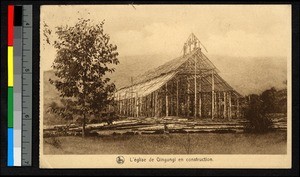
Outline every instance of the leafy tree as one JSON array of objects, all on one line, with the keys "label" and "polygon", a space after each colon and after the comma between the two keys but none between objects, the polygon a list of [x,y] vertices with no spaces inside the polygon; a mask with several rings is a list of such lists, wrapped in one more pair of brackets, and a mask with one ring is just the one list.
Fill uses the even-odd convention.
[{"label": "leafy tree", "polygon": [[86,136],[86,123],[88,118],[93,115],[97,116],[114,100],[112,95],[115,90],[115,84],[111,83],[109,78],[105,77],[107,72],[113,72],[116,70],[111,66],[119,64],[117,46],[110,43],[110,38],[108,34],[105,34],[103,29],[104,21],[99,24],[94,25],[89,19],[78,19],[78,22],[73,26],[61,26],[57,27],[55,32],[58,37],[52,44],[57,51],[56,57],[52,66],[58,79],[49,79],[50,83],[53,84],[60,93],[62,106],[58,106],[57,104],[52,105],[51,110],[58,115],[66,119],[73,119],[77,117],[82,126],[82,136]]},{"label": "leafy tree", "polygon": [[249,122],[249,124],[247,128],[248,131],[250,131],[258,133],[262,133],[266,132],[271,129],[272,122],[266,117],[266,113],[264,109],[263,108],[265,103],[261,100],[260,96],[255,94],[252,94],[248,96],[249,100],[248,107],[246,107],[244,111],[245,117]]},{"label": "leafy tree", "polygon": [[277,101],[276,94],[277,92],[275,88],[273,87],[269,89],[264,91],[260,96],[261,99],[264,104],[262,106],[262,112],[263,110],[265,114],[269,113],[273,113],[277,112]]}]

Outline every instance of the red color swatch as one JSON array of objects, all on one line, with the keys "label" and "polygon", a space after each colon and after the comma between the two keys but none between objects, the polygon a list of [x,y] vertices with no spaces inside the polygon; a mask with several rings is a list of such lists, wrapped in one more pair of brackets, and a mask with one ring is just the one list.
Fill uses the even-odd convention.
[{"label": "red color swatch", "polygon": [[14,5],[8,5],[8,46],[13,46],[14,30]]}]

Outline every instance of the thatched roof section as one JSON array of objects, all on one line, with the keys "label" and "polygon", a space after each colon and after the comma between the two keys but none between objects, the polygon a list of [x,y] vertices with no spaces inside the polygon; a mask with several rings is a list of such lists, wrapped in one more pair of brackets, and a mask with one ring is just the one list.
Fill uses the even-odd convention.
[{"label": "thatched roof section", "polygon": [[[192,51],[189,55],[179,57],[172,60],[158,67],[148,71],[140,75],[138,75],[135,79],[134,77],[133,85],[149,81],[149,80],[153,79],[162,75],[168,74],[168,73],[176,71],[184,62],[194,54],[195,54],[196,51]],[[130,84],[129,86],[131,86]]]},{"label": "thatched roof section", "polygon": [[138,97],[145,96],[159,89],[167,82],[173,78],[177,74],[186,74],[194,71],[193,67],[195,62],[195,57],[196,57],[198,65],[197,67],[199,71],[201,71],[202,88],[201,92],[211,92],[211,72],[213,69],[215,73],[214,75],[215,91],[233,91],[239,96],[241,95],[235,91],[217,72],[219,72],[218,70],[208,58],[202,53],[200,47],[183,56],[174,59],[154,69],[148,71],[136,77],[131,85],[124,87],[117,91],[115,96],[119,99],[117,100],[128,98],[136,97],[137,93]]},{"label": "thatched roof section", "polygon": [[133,86],[124,88],[116,92],[115,96],[117,100],[129,99],[130,98],[143,97],[148,95],[162,87],[162,86],[176,75],[176,72],[171,72],[171,73],[160,76],[146,82],[134,85]]},{"label": "thatched roof section", "polygon": [[181,56],[170,61],[158,67],[151,70],[149,70],[144,73],[140,75],[139,75],[133,79],[133,84],[126,86],[122,88],[121,89],[129,87],[133,85],[134,85],[146,82],[157,77],[173,72],[179,69],[179,67],[183,65],[188,59],[199,56],[198,57],[202,59],[202,64],[201,68],[205,68],[209,70],[213,69],[217,69],[201,51],[200,49],[195,49],[197,50],[194,50],[190,53],[184,56]]}]

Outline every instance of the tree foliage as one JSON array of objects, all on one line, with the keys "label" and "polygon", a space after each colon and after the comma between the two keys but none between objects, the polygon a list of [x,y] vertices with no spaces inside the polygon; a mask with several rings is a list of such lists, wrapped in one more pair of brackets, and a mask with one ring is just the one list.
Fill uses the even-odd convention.
[{"label": "tree foliage", "polygon": [[248,105],[245,110],[245,117],[249,122],[249,124],[246,130],[258,133],[263,133],[269,131],[272,125],[272,123],[270,119],[266,116],[266,112],[264,108],[265,107],[265,103],[261,100],[260,96],[255,94],[252,94],[247,97],[250,99]]},{"label": "tree foliage", "polygon": [[271,130],[272,126],[272,122],[271,117],[278,113],[282,113],[286,114],[287,112],[287,89],[277,90],[273,87],[271,88],[266,90],[261,93],[260,95],[252,94],[246,97],[248,101],[248,105],[245,109],[244,112],[245,118],[249,120],[250,124],[248,128],[252,131],[262,133]]},{"label": "tree foliage", "polygon": [[111,83],[109,78],[105,77],[106,73],[111,73],[116,70],[111,66],[119,64],[117,46],[110,43],[110,36],[104,33],[103,27],[104,21],[99,24],[93,25],[91,21],[87,19],[79,19],[77,23],[73,26],[61,26],[57,27],[55,32],[58,36],[57,40],[53,40],[53,45],[57,52],[56,57],[52,66],[58,79],[49,79],[50,83],[53,84],[60,93],[61,101],[64,106],[52,105],[52,111],[64,118],[71,119],[76,116],[79,117],[83,126],[83,137],[85,133],[85,129],[86,119],[92,115],[100,114],[108,105],[112,103],[113,99],[112,95],[115,90],[115,84]]},{"label": "tree foliage", "polygon": [[261,133],[268,132],[272,127],[272,122],[269,117],[268,119],[268,114],[277,112],[278,105],[277,103],[276,92],[277,92],[275,88],[273,87],[271,88],[266,90],[259,95],[253,94],[250,95],[246,98],[250,99],[248,101],[248,106],[245,111],[245,118],[249,120],[250,124],[249,123],[248,129],[254,132]]},{"label": "tree foliage", "polygon": [[277,112],[278,105],[277,102],[278,102],[276,96],[276,92],[277,92],[275,88],[273,87],[269,89],[264,91],[260,96],[261,99],[264,104],[262,106],[262,112],[263,110],[265,114],[269,113],[273,113]]}]

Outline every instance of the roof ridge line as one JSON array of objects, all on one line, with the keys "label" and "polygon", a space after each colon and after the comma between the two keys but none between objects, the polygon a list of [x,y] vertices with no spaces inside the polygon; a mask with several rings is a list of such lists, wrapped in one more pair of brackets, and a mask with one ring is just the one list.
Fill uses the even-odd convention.
[{"label": "roof ridge line", "polygon": [[174,60],[179,59],[177,60],[181,59],[184,59],[182,63],[175,68],[169,71],[148,79],[144,80],[140,82],[135,83],[121,88],[117,91],[124,89],[140,84],[142,84],[149,81],[150,80],[157,78],[163,75],[171,73],[175,71],[187,61],[192,57],[196,55],[200,49],[197,49],[188,54],[184,56],[177,57],[165,63],[164,64],[152,69],[145,72],[144,73],[137,76],[135,77],[138,78],[144,75],[149,72],[152,73],[159,69],[159,68],[163,68],[166,64],[171,63],[173,61],[174,63]]}]

